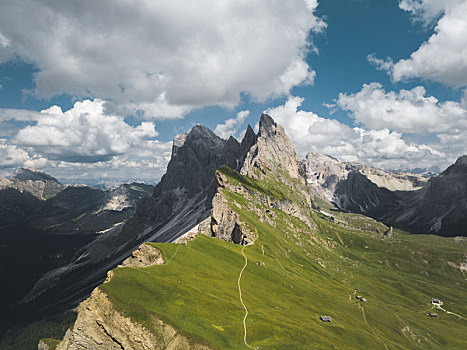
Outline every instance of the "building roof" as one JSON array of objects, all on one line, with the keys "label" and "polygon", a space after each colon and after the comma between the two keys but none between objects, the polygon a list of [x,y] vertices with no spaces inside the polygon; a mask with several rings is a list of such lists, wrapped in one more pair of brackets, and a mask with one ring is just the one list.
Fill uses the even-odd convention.
[{"label": "building roof", "polygon": [[332,320],[331,316],[320,316],[320,319],[324,322],[332,322]]},{"label": "building roof", "polygon": [[431,317],[437,317],[439,316],[435,313],[429,313],[427,314]]}]

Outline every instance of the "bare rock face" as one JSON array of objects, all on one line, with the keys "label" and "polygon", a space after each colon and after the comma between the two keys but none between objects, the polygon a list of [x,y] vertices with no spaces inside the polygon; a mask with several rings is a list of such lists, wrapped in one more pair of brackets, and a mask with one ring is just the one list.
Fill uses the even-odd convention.
[{"label": "bare rock face", "polygon": [[222,154],[222,164],[230,168],[235,170],[239,167],[242,156],[242,150],[241,145],[234,137],[230,136],[225,145]]},{"label": "bare rock face", "polygon": [[172,327],[161,320],[154,318],[152,321],[152,329],[151,331],[115,310],[105,293],[97,288],[92,293],[90,297],[81,303],[78,309],[78,316],[76,321],[72,328],[67,331],[64,338],[56,348],[58,350],[103,350],[144,350],[183,349],[206,350],[210,348],[202,345],[190,343],[187,338],[181,335]]},{"label": "bare rock face", "polygon": [[289,174],[293,179],[297,179],[304,182],[301,172],[300,165],[298,158],[292,143],[281,125],[276,124],[274,120],[267,114],[262,114],[260,118],[259,129],[256,142],[250,149],[240,170],[241,174],[254,178],[258,177],[256,169],[265,174],[265,169],[280,176],[279,171],[283,171]]},{"label": "bare rock face", "polygon": [[160,265],[164,263],[164,260],[162,254],[159,250],[152,246],[148,244],[142,244],[138,249],[133,252],[131,256],[122,262],[122,266],[147,267],[149,266]]},{"label": "bare rock face", "polygon": [[319,197],[328,200],[334,200],[336,188],[342,182],[347,180],[350,172],[358,172],[364,176],[379,187],[394,191],[413,191],[422,188],[427,181],[427,179],[421,176],[413,174],[397,172],[389,172],[377,168],[354,162],[341,162],[334,158],[326,155],[315,152],[309,152],[301,163],[307,182],[307,184],[312,192]]},{"label": "bare rock face", "polygon": [[[246,239],[248,241],[253,241],[253,234],[246,229],[244,224],[240,220],[236,212],[231,209],[226,198],[224,196],[221,191],[218,190],[213,199],[213,206],[211,214],[211,225],[209,233],[213,236],[224,240],[233,242],[237,244],[244,244]],[[218,188],[222,188],[228,185],[225,176],[218,172],[216,176]]]},{"label": "bare rock face", "polygon": [[48,344],[43,340],[40,340],[38,344],[38,350],[50,350],[50,348]]},{"label": "bare rock face", "polygon": [[21,193],[27,193],[41,200],[45,200],[54,196],[65,188],[57,179],[41,171],[28,168],[21,168],[16,171],[11,179],[0,178],[0,189],[12,188],[17,190]]},{"label": "bare rock face", "polygon": [[[246,207],[241,209],[253,212],[260,218],[260,221],[269,223],[270,225],[275,226],[275,220],[272,220],[276,215],[272,209],[278,209],[301,220],[311,229],[315,228],[315,224],[310,218],[308,214],[303,208],[309,207],[309,202],[298,203],[289,199],[280,199],[274,198],[266,194],[262,194],[250,191],[246,187],[234,185],[230,183],[222,172],[218,171],[216,174],[217,184],[217,191],[213,199],[213,207],[211,213],[211,220],[209,230],[204,227],[200,229],[200,233],[207,234],[224,240],[233,242],[237,244],[245,244],[252,241],[256,237],[256,233],[251,231],[241,220],[239,216],[236,212],[230,205],[228,200],[224,194],[224,190],[241,195],[245,199]],[[298,191],[306,192],[304,185],[298,186],[294,184]],[[262,205],[269,209],[259,209]],[[237,202],[236,206],[241,206]]]},{"label": "bare rock face", "polygon": [[342,208],[349,211],[361,213],[382,221],[388,225],[403,229],[413,233],[433,233],[445,236],[467,236],[467,173],[466,156],[463,156],[439,175],[432,177],[425,182],[421,188],[393,191],[385,187],[379,186],[361,172],[350,172],[346,181],[340,182],[335,191],[336,203]]}]

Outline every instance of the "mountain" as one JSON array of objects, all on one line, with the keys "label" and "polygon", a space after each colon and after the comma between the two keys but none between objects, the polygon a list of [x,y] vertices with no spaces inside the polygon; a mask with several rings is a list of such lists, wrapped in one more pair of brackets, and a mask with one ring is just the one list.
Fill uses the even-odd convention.
[{"label": "mountain", "polygon": [[[12,310],[17,315],[19,310],[28,310],[29,316],[37,318],[46,313],[55,313],[75,306],[88,295],[93,288],[104,280],[108,271],[130,255],[142,243],[149,240],[165,242],[173,241],[209,216],[215,191],[215,170],[222,165],[223,155],[229,152],[226,140],[221,139],[205,126],[197,125],[187,134],[178,135],[174,140],[172,155],[165,174],[150,196],[143,196],[134,209],[125,208],[121,211],[109,210],[118,208],[122,202],[117,191],[104,191],[83,186],[69,186],[54,198],[46,202],[45,208],[37,215],[30,219],[34,226],[46,227],[48,233],[44,235],[56,241],[63,236],[72,247],[67,250],[66,258],[38,278],[33,286],[29,286],[29,291]],[[31,231],[21,226],[22,231]],[[30,311],[35,309],[36,316]]]},{"label": "mountain", "polygon": [[61,191],[65,187],[58,180],[43,172],[29,168],[19,168],[14,174],[12,178],[0,178],[0,190],[7,188],[13,188],[17,190],[21,193],[28,193],[36,197],[41,200],[45,200],[54,196]]},{"label": "mountain", "polygon": [[453,236],[458,235],[467,236],[466,216],[467,210],[467,156],[462,156],[452,165],[439,175],[431,178],[423,189],[410,193],[402,192],[399,196],[401,197],[399,207],[395,208],[387,213],[382,219],[396,226],[409,229],[411,232],[420,233],[435,233],[440,235]]},{"label": "mountain", "polygon": [[[400,278],[415,291],[409,297],[421,301],[429,297],[414,283],[420,271],[426,271],[425,260],[442,267],[430,271],[438,280],[423,279],[430,289],[444,296],[448,294],[437,282],[457,283],[465,259],[457,241],[428,237],[435,246],[434,250],[425,246],[426,237],[409,237],[395,230],[394,238],[382,240],[388,227],[371,219],[332,208],[331,200],[346,211],[362,212],[373,217],[385,215],[399,203],[401,193],[421,193],[429,188],[432,180],[411,174],[388,172],[356,163],[343,163],[324,155],[310,153],[305,160],[300,160],[283,128],[265,113],[260,118],[258,134],[249,126],[241,143],[232,137],[224,141],[204,126],[196,125],[188,134],[176,135],[167,171],[150,196],[142,196],[136,205],[126,197],[131,185],[112,192],[80,186],[69,186],[52,198],[42,202],[27,221],[29,228],[21,227],[15,232],[32,232],[28,237],[17,235],[17,246],[9,246],[7,251],[30,250],[39,243],[56,253],[52,263],[35,275],[35,283],[14,307],[13,313],[35,318],[73,308],[106,279],[80,307],[76,325],[66,334],[62,348],[124,348],[139,348],[162,340],[162,346],[237,348],[242,326],[235,321],[242,318],[236,287],[243,261],[242,246],[253,251],[253,270],[246,270],[246,284],[260,289],[253,308],[265,310],[251,321],[259,323],[261,335],[270,320],[284,348],[295,348],[312,340],[297,333],[298,327],[318,337],[322,331],[332,339],[317,341],[323,347],[343,343],[315,320],[323,308],[341,315],[343,310],[353,317],[342,319],[349,329],[350,319],[356,317],[353,304],[346,305],[341,298],[357,285],[366,286],[380,308],[385,298],[394,298],[410,309],[410,303],[385,290],[383,283],[374,291],[374,278],[381,275],[380,260],[391,266],[416,260],[401,278],[393,268],[383,273],[385,281],[395,281]],[[31,259],[12,274],[16,284],[27,274]],[[422,335],[427,324],[405,312],[406,323],[420,326]],[[358,331],[349,333],[352,337],[365,339],[369,347],[382,346],[380,342],[361,336]],[[450,298],[458,305],[463,303],[458,287]],[[340,301],[330,308],[328,291]],[[396,327],[390,308],[383,315]],[[273,346],[274,340],[266,335],[265,348]],[[444,185],[453,186],[460,178],[453,178]],[[368,259],[366,250],[375,249],[372,259]],[[414,259],[412,252],[418,250],[425,252]],[[212,304],[213,297],[228,304]],[[319,209],[322,202],[331,213]],[[124,261],[124,267],[108,272]],[[141,245],[147,241],[160,243]],[[299,312],[291,305],[299,305]],[[289,326],[297,321],[297,328]],[[176,241],[182,244],[166,244]]]},{"label": "mountain", "polygon": [[438,175],[427,178],[419,175],[409,173],[384,171],[376,168],[353,162],[340,162],[334,158],[316,153],[308,153],[302,164],[306,176],[308,187],[315,196],[326,201],[335,203],[339,209],[351,212],[364,214],[392,226],[414,233],[433,233],[445,236],[467,236],[466,198],[467,180],[465,168],[465,162],[466,156],[461,157],[445,171]]},{"label": "mountain", "polygon": [[[43,339],[41,347],[51,343],[58,349],[284,349],[333,348],[360,349],[465,348],[466,314],[465,254],[467,241],[462,238],[447,238],[431,235],[410,235],[394,229],[392,235],[382,233],[389,229],[384,224],[362,215],[335,210],[330,214],[316,209],[310,194],[310,168],[303,167],[282,127],[266,115],[261,115],[258,135],[248,133],[248,150],[233,139],[221,141],[206,130],[196,127],[197,142],[188,135],[176,138],[171,163],[165,176],[152,196],[142,201],[135,216],[122,226],[120,235],[131,222],[133,233],[152,237],[179,237],[179,243],[144,243],[120,265],[109,272],[106,278],[78,308],[77,319],[61,340]],[[356,165],[341,166],[333,163],[343,174],[335,187],[336,192],[344,185],[354,192],[361,192],[362,198],[351,197],[375,207],[376,200],[387,206],[385,199],[398,191],[377,185],[372,179],[388,186],[407,186],[413,182],[411,193],[429,188],[422,179],[420,183],[400,175],[395,176]],[[463,171],[456,167],[445,176],[443,187],[458,182]],[[193,223],[198,223],[196,234],[178,236]],[[430,298],[440,298],[445,304],[437,311]],[[167,214],[157,214],[151,209],[153,205]],[[193,205],[192,199],[201,200],[201,206]],[[204,213],[195,220],[194,213]],[[429,317],[435,310],[438,317]]]},{"label": "mountain", "polygon": [[[142,197],[152,195],[153,186],[134,183],[120,186],[111,190],[101,190],[84,186],[61,185],[52,177],[44,173],[27,169],[19,169],[11,179],[3,179],[0,191],[0,315],[0,335],[6,327],[10,327],[23,320],[33,319],[44,312],[42,307],[52,305],[57,298],[55,294],[48,294],[50,288],[58,284],[57,280],[66,276],[66,266],[80,258],[78,252],[93,241],[97,240],[108,230],[126,221],[134,214],[137,201]],[[69,282],[64,278],[63,285]]]},{"label": "mountain", "polygon": [[409,173],[384,171],[380,169],[355,162],[341,162],[332,157],[315,152],[309,152],[301,163],[304,172],[306,176],[307,183],[312,193],[325,200],[334,201],[336,188],[341,182],[345,181],[351,172],[358,172],[377,186],[392,191],[411,191],[423,187],[427,180],[421,176]]}]

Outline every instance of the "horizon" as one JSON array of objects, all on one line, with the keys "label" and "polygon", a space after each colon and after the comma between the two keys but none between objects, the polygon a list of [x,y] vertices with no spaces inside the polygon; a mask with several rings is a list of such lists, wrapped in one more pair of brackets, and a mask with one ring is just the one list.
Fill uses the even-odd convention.
[{"label": "horizon", "polygon": [[[133,182],[155,186],[161,181],[156,181],[140,178],[141,179],[133,178],[126,179],[122,178],[102,177],[90,178],[82,178],[78,176],[71,178],[62,178],[54,175],[43,170],[28,166],[24,166],[12,170],[12,172],[8,175],[4,175],[4,178],[9,179],[13,178],[19,170],[24,169],[45,174],[53,177],[63,185],[82,186],[98,187],[104,189],[112,189],[120,186],[124,184],[128,184]],[[414,175],[432,177],[440,174],[448,168],[442,169],[436,166],[432,166],[428,168],[398,169],[390,169],[378,168],[378,169],[392,173],[404,173]],[[307,152],[304,157],[299,156],[299,160],[305,160],[308,154],[319,154],[339,162],[345,162],[331,155],[313,151]],[[227,139],[223,138],[207,127],[202,124],[198,123],[187,132],[189,134],[195,126],[200,126],[205,127],[223,140],[227,141]],[[241,138],[231,135],[228,137],[233,137],[240,143],[244,135]],[[258,122],[253,129],[257,135],[258,132]],[[358,162],[349,162],[352,163],[356,163],[371,167],[371,165]],[[462,157],[467,155],[461,155],[456,160]],[[449,168],[454,163],[448,165]],[[179,136],[183,134],[179,134],[174,137]],[[175,142],[175,138],[171,143]],[[248,124],[247,127],[252,125]],[[165,171],[162,175],[166,173]]]}]

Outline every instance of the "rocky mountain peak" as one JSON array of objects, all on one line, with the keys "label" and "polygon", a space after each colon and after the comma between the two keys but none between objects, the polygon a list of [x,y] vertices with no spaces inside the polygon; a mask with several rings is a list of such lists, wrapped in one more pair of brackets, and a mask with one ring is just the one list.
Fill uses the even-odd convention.
[{"label": "rocky mountain peak", "polygon": [[467,166],[467,155],[464,155],[460,157],[456,160],[455,164],[458,165]]},{"label": "rocky mountain peak", "polygon": [[29,181],[27,180],[36,181],[53,181],[59,183],[59,181],[53,177],[49,175],[44,172],[34,169],[30,168],[20,168],[15,171],[13,178],[18,180],[21,181]]},{"label": "rocky mountain peak", "polygon": [[[244,175],[252,177],[257,177],[257,173],[256,169],[265,174],[266,169],[278,175],[279,171],[281,170],[289,174],[292,178],[299,179],[303,179],[300,172],[300,164],[292,142],[285,132],[284,128],[276,123],[273,118],[266,114],[262,114],[260,118],[259,130],[255,144],[250,149],[246,157],[240,172]],[[248,137],[252,134],[250,130]]]},{"label": "rocky mountain peak", "polygon": [[237,170],[240,161],[242,157],[242,148],[239,142],[232,136],[230,136],[225,145],[222,153],[222,159],[221,163],[227,166],[232,169]]},{"label": "rocky mountain peak", "polygon": [[254,131],[250,125],[248,125],[248,126],[242,141],[241,140],[241,145],[242,153],[246,154],[251,147],[256,143],[257,137],[256,133]]},{"label": "rocky mountain peak", "polygon": [[211,130],[205,126],[200,124],[196,124],[187,135],[185,141],[185,142],[189,142],[195,139],[202,139],[207,140],[205,139],[214,140],[223,140],[218,136]]},{"label": "rocky mountain peak", "polygon": [[273,118],[268,115],[264,113],[263,113],[260,118],[259,125],[259,135],[257,136],[266,137],[271,137],[275,135],[276,129],[278,125],[277,124],[273,119]]}]

